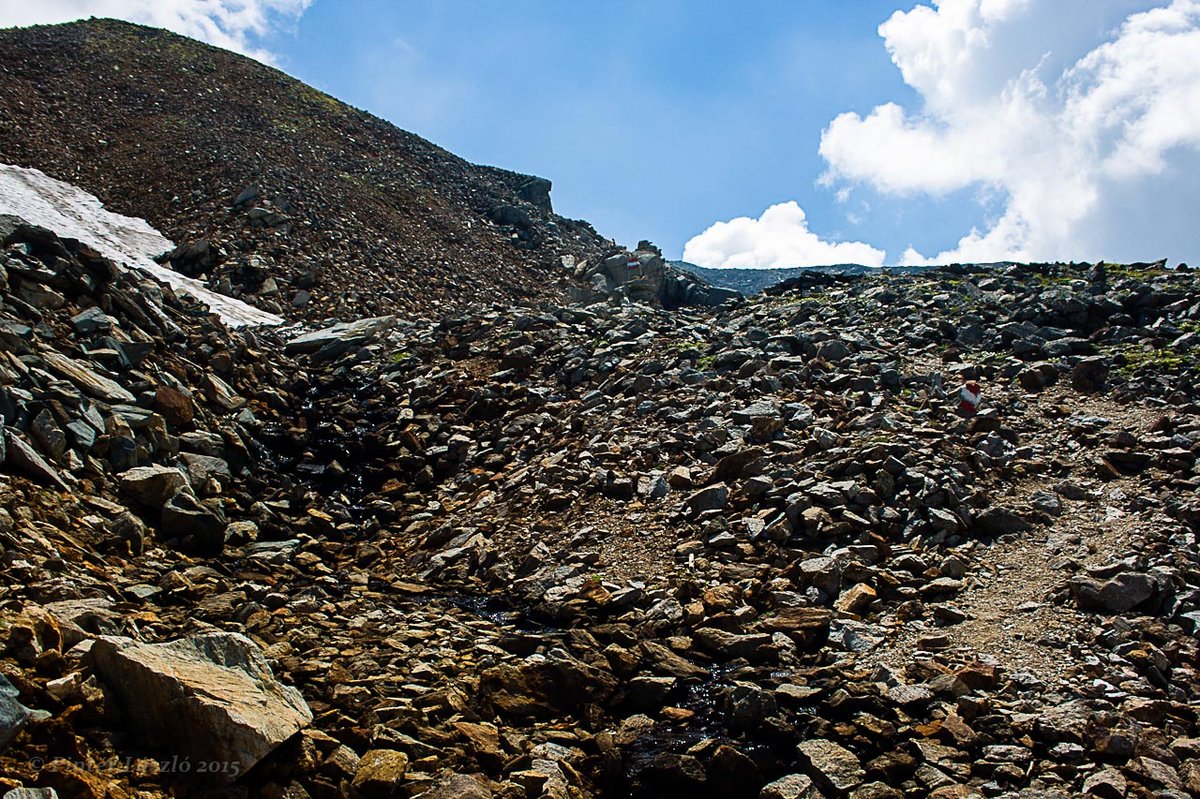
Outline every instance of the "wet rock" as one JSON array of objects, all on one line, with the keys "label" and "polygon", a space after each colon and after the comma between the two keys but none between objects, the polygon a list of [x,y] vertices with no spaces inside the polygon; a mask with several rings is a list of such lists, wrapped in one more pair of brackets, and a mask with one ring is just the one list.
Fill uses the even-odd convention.
[{"label": "wet rock", "polygon": [[690,755],[667,752],[659,752],[636,773],[635,780],[643,795],[677,795],[682,792],[702,789],[706,785],[707,773],[697,758]]},{"label": "wet rock", "polygon": [[228,768],[214,775],[215,781],[231,782],[312,721],[312,713],[296,689],[283,685],[275,678],[258,648],[247,637],[215,631],[163,644],[145,644],[126,639],[102,636],[91,647],[90,658],[98,676],[118,699],[125,718],[137,733],[195,760],[228,764]]},{"label": "wet rock", "polygon": [[776,703],[773,694],[769,691],[752,683],[740,682],[734,684],[727,693],[725,703],[726,713],[729,723],[734,729],[745,730],[757,727],[776,712]]}]

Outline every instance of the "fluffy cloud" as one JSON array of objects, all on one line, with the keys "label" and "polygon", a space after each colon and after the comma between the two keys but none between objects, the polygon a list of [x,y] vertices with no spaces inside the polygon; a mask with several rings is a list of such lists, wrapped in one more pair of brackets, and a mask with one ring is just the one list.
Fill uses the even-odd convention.
[{"label": "fluffy cloud", "polygon": [[111,17],[163,28],[271,63],[274,59],[271,53],[252,43],[279,25],[291,23],[304,12],[313,0],[32,0],[0,0],[0,27],[66,22],[89,17]]},{"label": "fluffy cloud", "polygon": [[1200,0],[935,0],[892,16],[879,31],[904,80],[919,93],[923,106],[914,113],[892,102],[877,107],[864,117],[848,112],[835,118],[823,133],[820,152],[829,164],[823,182],[842,187],[864,184],[889,195],[935,195],[974,188],[984,197],[1002,197],[1004,209],[981,230],[971,230],[952,248],[928,260],[910,248],[902,262],[1156,258],[1161,251],[1179,259],[1200,249],[1200,233],[1183,210],[1200,199],[1194,176],[1200,161]]},{"label": "fluffy cloud", "polygon": [[716,223],[686,243],[683,259],[701,266],[716,268],[781,268],[798,266],[855,263],[875,266],[882,265],[886,253],[863,243],[838,243],[826,241],[808,229],[806,214],[795,201],[772,205],[757,219],[742,217]]}]

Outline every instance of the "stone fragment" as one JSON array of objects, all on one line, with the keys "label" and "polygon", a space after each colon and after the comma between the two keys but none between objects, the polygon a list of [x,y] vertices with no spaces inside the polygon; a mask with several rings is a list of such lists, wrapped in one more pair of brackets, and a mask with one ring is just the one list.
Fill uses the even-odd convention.
[{"label": "stone fragment", "polygon": [[166,540],[178,539],[182,549],[207,556],[218,555],[224,547],[227,522],[223,512],[213,499],[203,503],[187,491],[178,491],[162,508],[160,532]]},{"label": "stone fragment", "polygon": [[759,799],[821,799],[821,794],[809,776],[801,774],[791,774],[780,778],[764,786],[759,793]]},{"label": "stone fragment", "polygon": [[998,536],[1022,532],[1029,529],[1029,524],[1015,512],[1003,507],[993,506],[984,511],[977,516],[975,522],[976,528],[985,535]]},{"label": "stone fragment", "polygon": [[870,606],[877,596],[876,590],[866,583],[858,583],[842,593],[834,604],[835,608],[842,612],[856,614],[860,614]]},{"label": "stone fragment", "polygon": [[1102,390],[1108,377],[1109,367],[1104,357],[1095,356],[1083,358],[1073,368],[1071,374],[1071,383],[1074,388],[1084,393],[1094,393]]},{"label": "stone fragment", "polygon": [[1106,768],[1092,774],[1084,780],[1082,788],[1084,795],[1095,797],[1099,799],[1123,799],[1126,795],[1128,788],[1127,781],[1120,771],[1114,768]]},{"label": "stone fragment", "polygon": [[30,716],[29,710],[18,701],[19,692],[4,676],[0,674],[0,753],[8,748],[16,736],[29,720]]},{"label": "stone fragment", "polygon": [[823,789],[830,789],[839,793],[847,792],[862,782],[866,775],[857,756],[845,748],[834,742],[826,739],[811,739],[796,745],[801,760],[807,767],[808,772]]},{"label": "stone fragment", "polygon": [[184,427],[192,424],[195,416],[195,407],[191,398],[181,390],[169,385],[163,384],[158,386],[155,392],[154,409],[170,424],[176,427]]},{"label": "stone fragment", "polygon": [[729,490],[725,483],[717,483],[706,487],[690,495],[686,500],[686,504],[692,512],[697,513],[724,508],[728,502]]},{"label": "stone fragment", "polygon": [[6,442],[6,461],[13,469],[24,474],[37,482],[54,486],[67,491],[68,486],[59,472],[50,464],[29,444],[11,429],[6,429],[4,435]]},{"label": "stone fragment", "polygon": [[76,333],[83,335],[89,335],[99,332],[107,333],[112,330],[116,320],[106,314],[98,307],[92,307],[80,312],[71,318],[72,325]]},{"label": "stone fragment", "polygon": [[72,761],[60,758],[51,761],[40,769],[39,781],[56,792],[60,796],[72,799],[128,799],[128,794],[110,781],[81,767]]},{"label": "stone fragment", "polygon": [[154,508],[161,508],[186,485],[186,478],[180,470],[160,465],[134,467],[118,475],[120,486],[124,492],[142,504]]},{"label": "stone fragment", "polygon": [[492,799],[493,793],[483,777],[472,775],[450,773],[437,778],[429,788],[419,794],[413,799]]},{"label": "stone fragment", "polygon": [[35,788],[23,787],[9,790],[3,795],[3,799],[58,799],[58,793],[52,788]]},{"label": "stone fragment", "polygon": [[1112,613],[1125,613],[1149,599],[1156,593],[1157,585],[1153,577],[1144,573],[1126,572],[1103,581],[1088,577],[1077,577],[1071,581],[1070,586],[1079,608],[1085,610]]},{"label": "stone fragment", "polygon": [[408,764],[408,756],[402,752],[389,749],[373,749],[363,753],[352,782],[352,787],[367,799],[389,799],[401,792]]},{"label": "stone fragment", "polygon": [[378,333],[395,322],[392,316],[361,319],[352,322],[342,323],[301,335],[288,341],[284,350],[289,354],[308,353],[315,352],[330,344],[353,342],[366,339]]},{"label": "stone fragment", "polygon": [[134,404],[136,400],[133,394],[114,381],[99,374],[85,365],[53,351],[42,352],[42,358],[49,367],[76,385],[86,393],[106,402]]}]

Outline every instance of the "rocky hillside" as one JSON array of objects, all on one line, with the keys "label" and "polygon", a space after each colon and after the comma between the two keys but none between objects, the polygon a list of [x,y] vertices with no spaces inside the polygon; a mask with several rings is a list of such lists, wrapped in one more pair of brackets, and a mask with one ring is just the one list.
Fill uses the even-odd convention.
[{"label": "rocky hillside", "polygon": [[[770,294],[709,309],[668,311],[607,296],[534,308],[502,306],[439,321],[380,315],[318,330],[231,331],[169,290],[46,231],[8,221],[0,229],[0,414],[5,422],[0,470],[0,788],[40,787],[60,797],[234,796],[573,799],[580,797],[1178,797],[1200,792],[1198,525],[1200,287],[1194,273],[1114,266],[939,269],[902,277],[810,275]],[[959,386],[978,382],[982,403],[962,409]]]},{"label": "rocky hillside", "polygon": [[462,309],[479,302],[561,299],[565,288],[559,256],[593,257],[609,246],[586,224],[561,218],[551,211],[549,180],[473,165],[418,137],[338,101],[258,62],[163,31],[111,20],[0,30],[0,162],[35,168],[97,194],[114,212],[145,218],[181,246],[171,265],[192,276],[205,275],[214,287],[276,313],[312,318]]}]

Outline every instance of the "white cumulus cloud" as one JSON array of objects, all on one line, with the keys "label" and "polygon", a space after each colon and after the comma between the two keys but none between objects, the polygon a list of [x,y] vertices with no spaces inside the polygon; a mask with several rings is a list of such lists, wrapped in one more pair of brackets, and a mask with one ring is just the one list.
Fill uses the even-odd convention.
[{"label": "white cumulus cloud", "polygon": [[293,23],[311,4],[313,0],[0,0],[0,27],[22,26],[65,22],[91,17],[110,17],[166,29],[221,47],[239,52],[268,63],[275,62],[272,54],[253,42],[282,25]]},{"label": "white cumulus cloud", "polygon": [[822,182],[844,188],[862,184],[894,196],[941,195],[969,188],[1003,200],[1003,210],[983,227],[966,233],[956,246],[927,259],[910,247],[902,262],[1087,259],[1131,260],[1166,255],[1175,259],[1200,255],[1200,227],[1192,221],[1200,190],[1194,176],[1200,164],[1200,0],[935,0],[895,14],[878,29],[894,63],[922,100],[919,108],[907,109],[895,103],[881,104],[865,116],[850,112],[837,116],[823,133],[819,151],[829,165]]},{"label": "white cumulus cloud", "polygon": [[859,242],[832,242],[824,240],[809,230],[805,212],[794,200],[768,207],[759,218],[741,217],[726,221],[718,221],[686,243],[683,255],[684,260],[701,266],[713,268],[782,268],[799,266],[853,263],[874,266],[882,265],[886,256],[883,251]]}]

